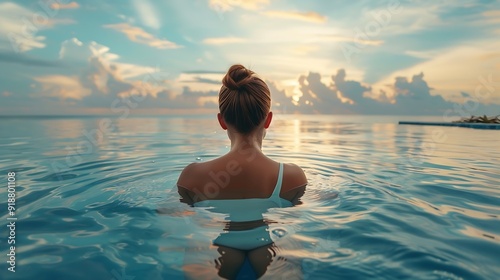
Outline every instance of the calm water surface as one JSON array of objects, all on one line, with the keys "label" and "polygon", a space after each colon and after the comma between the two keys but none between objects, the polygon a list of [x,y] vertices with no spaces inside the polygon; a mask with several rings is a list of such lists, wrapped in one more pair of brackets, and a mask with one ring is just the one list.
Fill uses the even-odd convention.
[{"label": "calm water surface", "polygon": [[[437,120],[441,118],[349,116],[296,116],[276,115],[264,143],[264,152],[277,161],[297,163],[305,170],[310,183],[301,205],[292,208],[274,209],[267,214],[268,218],[279,222],[269,226],[277,248],[277,254],[263,279],[498,279],[500,271],[500,131],[447,127],[397,126],[397,120]],[[192,162],[209,160],[227,152],[229,142],[214,118],[199,116],[114,119],[107,125],[99,118],[34,118],[0,119],[0,172],[4,179],[0,193],[2,229],[0,245],[1,279],[183,279],[185,271],[207,279],[217,278],[214,259],[220,256],[210,242],[223,230],[222,218],[204,209],[194,209],[180,203],[174,185],[183,167]],[[16,171],[16,273],[7,272],[7,175],[9,171]],[[164,209],[164,214],[157,214],[158,207]]]}]

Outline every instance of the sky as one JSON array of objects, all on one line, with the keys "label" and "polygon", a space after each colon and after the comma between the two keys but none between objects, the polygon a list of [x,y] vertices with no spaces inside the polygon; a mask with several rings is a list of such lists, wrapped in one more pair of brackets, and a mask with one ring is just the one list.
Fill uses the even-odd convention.
[{"label": "sky", "polygon": [[217,97],[223,75],[232,64],[240,63],[251,69],[267,82],[272,94],[272,111],[280,113],[333,114],[434,115],[441,115],[450,119],[475,115],[500,115],[500,1],[482,0],[422,0],[418,1],[386,0],[382,1],[298,0],[138,0],[88,1],[48,0],[0,1],[0,115],[111,115],[126,111],[134,114],[193,114],[217,112]]}]

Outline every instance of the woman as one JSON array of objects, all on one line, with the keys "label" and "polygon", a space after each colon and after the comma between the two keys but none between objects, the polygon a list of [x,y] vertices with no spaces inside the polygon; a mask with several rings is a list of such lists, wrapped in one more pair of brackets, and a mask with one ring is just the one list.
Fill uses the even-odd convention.
[{"label": "woman", "polygon": [[211,206],[210,211],[227,214],[226,232],[222,233],[214,242],[222,256],[216,261],[220,276],[231,279],[236,277],[245,260],[250,263],[258,277],[263,275],[275,254],[272,241],[269,235],[267,222],[262,215],[271,207],[288,207],[300,203],[299,198],[303,195],[307,182],[306,176],[301,168],[294,164],[278,163],[262,153],[262,142],[272,119],[270,91],[265,82],[248,69],[241,65],[232,65],[222,81],[222,85],[219,95],[219,111],[217,117],[221,128],[226,130],[231,143],[231,149],[227,154],[210,161],[190,164],[182,172],[177,182],[178,190],[183,202],[195,206],[206,207]]}]

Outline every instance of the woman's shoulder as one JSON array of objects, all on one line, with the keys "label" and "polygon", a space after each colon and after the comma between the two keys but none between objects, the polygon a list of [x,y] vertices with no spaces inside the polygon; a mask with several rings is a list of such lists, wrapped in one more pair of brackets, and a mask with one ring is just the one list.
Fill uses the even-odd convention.
[{"label": "woman's shoulder", "polygon": [[294,186],[298,187],[307,184],[307,179],[305,174],[302,168],[299,166],[293,163],[285,163],[284,165],[283,178],[283,184],[289,187],[293,188]]},{"label": "woman's shoulder", "polygon": [[282,182],[281,197],[282,197],[293,202],[297,200],[304,194],[306,186],[308,183],[307,178],[304,172],[301,167],[292,163],[284,164],[283,178]]},{"label": "woman's shoulder", "polygon": [[177,184],[179,186],[189,190],[191,186],[196,185],[196,183],[199,179],[199,175],[203,172],[201,170],[205,169],[205,167],[206,163],[202,163],[194,162],[189,164],[182,170],[182,171],[178,179]]},{"label": "woman's shoulder", "polygon": [[201,181],[202,183],[209,179],[209,174],[210,176],[211,171],[220,169],[224,162],[220,158],[204,162],[194,162],[187,165],[182,171],[177,181],[177,185],[185,188],[190,190],[190,187],[199,185]]}]

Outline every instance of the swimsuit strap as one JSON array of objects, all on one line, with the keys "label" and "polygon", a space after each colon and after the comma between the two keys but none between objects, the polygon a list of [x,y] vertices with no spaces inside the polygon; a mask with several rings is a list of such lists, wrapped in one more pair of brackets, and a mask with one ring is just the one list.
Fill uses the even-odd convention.
[{"label": "swimsuit strap", "polygon": [[274,190],[271,196],[271,198],[275,198],[273,197],[279,198],[280,192],[281,192],[283,175],[283,163],[280,162],[279,165],[279,169],[277,182],[275,186]]}]

